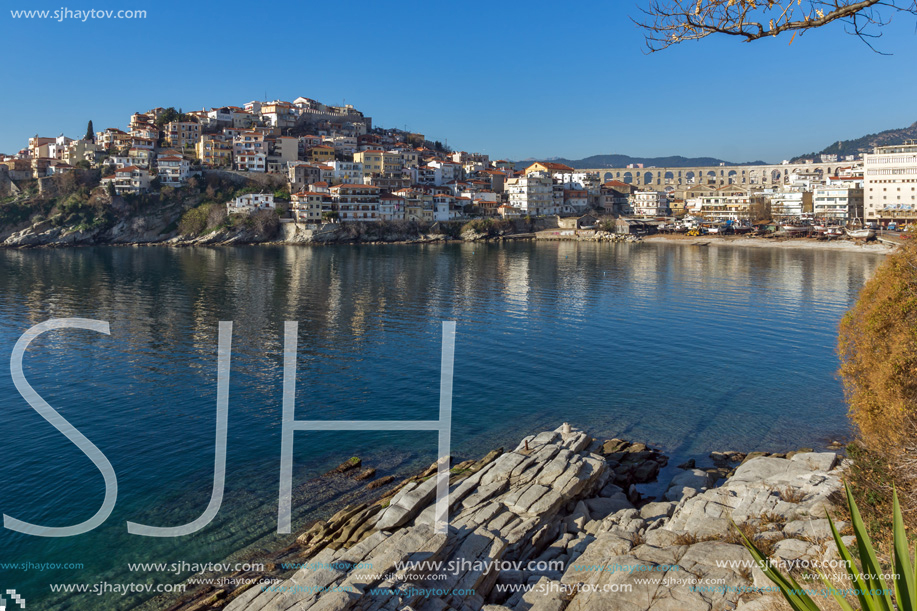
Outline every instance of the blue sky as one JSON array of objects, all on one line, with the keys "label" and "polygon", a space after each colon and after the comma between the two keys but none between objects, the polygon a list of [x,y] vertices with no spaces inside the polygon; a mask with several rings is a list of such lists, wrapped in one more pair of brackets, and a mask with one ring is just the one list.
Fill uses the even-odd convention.
[{"label": "blue sky", "polygon": [[[718,36],[646,56],[641,32],[629,20],[647,0],[582,2],[316,2],[312,0],[275,3],[139,0],[4,0],[0,28],[5,54],[0,112],[0,153],[23,148],[31,135],[81,137],[90,118],[96,127],[125,127],[132,112],[165,105],[190,110],[262,99],[290,99],[303,95],[329,103],[351,102],[381,126],[407,127],[459,149],[487,152],[492,158],[583,157],[594,154],[713,156],[734,161],[760,159],[772,161],[822,148],[835,141],[917,122],[916,32],[914,19],[899,15],[876,45],[893,56],[877,55],[837,25],[799,37],[746,43]],[[70,21],[12,19],[10,9],[146,9],[147,19]]]}]

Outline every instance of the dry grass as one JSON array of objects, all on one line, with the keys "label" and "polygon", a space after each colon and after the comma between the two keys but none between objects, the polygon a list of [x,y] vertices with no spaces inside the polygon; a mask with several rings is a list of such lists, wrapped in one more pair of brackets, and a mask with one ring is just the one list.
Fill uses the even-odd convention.
[{"label": "dry grass", "polygon": [[681,533],[676,536],[675,545],[693,545],[697,543],[713,541],[737,545],[744,545],[743,534],[756,545],[761,552],[770,557],[773,553],[776,542],[761,537],[764,531],[759,528],[759,524],[746,523],[738,524],[738,530],[731,528],[724,534],[720,533],[700,536],[690,533]]},{"label": "dry grass", "polygon": [[[685,546],[692,545],[696,543],[703,541],[692,533],[679,533],[675,539],[675,545],[681,546]],[[708,539],[702,539],[705,540],[710,540]]]},{"label": "dry grass", "polygon": [[787,486],[780,490],[778,493],[781,499],[786,502],[796,504],[805,500],[806,495],[800,490]]},{"label": "dry grass", "polygon": [[768,511],[759,516],[759,524],[765,527],[773,525],[780,529],[784,527],[786,523],[786,518],[773,512]]}]

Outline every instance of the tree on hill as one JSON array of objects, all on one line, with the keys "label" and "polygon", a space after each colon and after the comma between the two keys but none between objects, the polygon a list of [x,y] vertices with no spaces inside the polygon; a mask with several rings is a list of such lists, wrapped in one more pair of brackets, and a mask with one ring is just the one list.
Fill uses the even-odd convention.
[{"label": "tree on hill", "polygon": [[177,110],[173,107],[169,107],[164,109],[155,122],[158,127],[165,125],[174,121],[183,121],[187,120],[187,116],[180,110],[182,109]]},{"label": "tree on hill", "polygon": [[88,122],[86,135],[85,135],[84,139],[90,141],[95,142],[95,133],[93,127],[93,123],[91,119]]},{"label": "tree on hill", "polygon": [[650,0],[649,5],[642,10],[644,17],[635,22],[644,29],[647,48],[652,53],[686,41],[701,39],[713,34],[724,34],[751,41],[787,33],[798,34],[836,22],[843,23],[847,32],[858,37],[871,47],[870,40],[881,36],[880,29],[890,21],[890,15],[901,12],[917,15],[917,2],[913,0]]}]

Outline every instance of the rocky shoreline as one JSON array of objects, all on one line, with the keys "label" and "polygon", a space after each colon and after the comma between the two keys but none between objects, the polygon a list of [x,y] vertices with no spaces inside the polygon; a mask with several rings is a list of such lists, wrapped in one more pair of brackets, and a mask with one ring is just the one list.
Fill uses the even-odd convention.
[{"label": "rocky shoreline", "polygon": [[[779,455],[714,452],[704,469],[689,461],[668,484],[661,498],[644,498],[636,486],[654,481],[669,459],[654,448],[621,440],[597,441],[580,430],[560,428],[524,438],[512,451],[494,450],[482,458],[453,465],[450,481],[450,528],[448,536],[433,533],[434,466],[391,487],[391,480],[372,480],[376,474],[349,460],[328,476],[362,478],[379,496],[345,508],[327,520],[315,522],[260,572],[222,576],[243,585],[190,587],[181,600],[157,601],[171,611],[308,609],[370,611],[411,609],[417,611],[559,611],[604,610],[759,611],[775,608],[778,596],[759,589],[772,586],[742,546],[733,522],[773,558],[796,564],[825,559],[831,548],[825,511],[835,504],[845,461],[833,452],[802,451]],[[421,568],[405,569],[401,563],[426,562]],[[282,570],[281,563],[302,567]]]},{"label": "rocky shoreline", "polygon": [[362,245],[455,243],[476,242],[505,242],[522,240],[618,243],[650,242],[702,246],[731,246],[817,249],[885,254],[893,251],[896,246],[874,242],[865,244],[850,240],[821,240],[809,238],[756,237],[752,236],[708,236],[693,238],[680,235],[665,235],[639,236],[598,230],[561,232],[555,229],[528,231],[486,233],[472,229],[459,232],[458,227],[435,231],[430,228],[411,231],[383,227],[377,232],[371,231],[352,233],[342,226],[324,226],[318,230],[305,229],[294,223],[282,223],[276,236],[268,237],[251,228],[223,229],[199,236],[183,236],[176,232],[160,233],[161,229],[148,229],[142,223],[138,228],[123,222],[108,229],[78,229],[54,226],[47,220],[19,230],[0,233],[0,248],[50,248],[84,246],[170,246],[175,247],[253,245],[304,245],[317,246],[341,244]]}]

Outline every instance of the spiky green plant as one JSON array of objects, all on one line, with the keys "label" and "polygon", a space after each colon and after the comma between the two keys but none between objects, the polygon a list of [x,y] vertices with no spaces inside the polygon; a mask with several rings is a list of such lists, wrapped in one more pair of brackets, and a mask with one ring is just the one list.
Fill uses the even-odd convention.
[{"label": "spiky green plant", "polygon": [[[894,570],[893,589],[889,589],[883,577],[883,570],[877,559],[874,548],[849,487],[845,485],[847,501],[861,564],[859,571],[830,516],[828,518],[837,549],[848,570],[848,574],[861,611],[917,611],[917,575],[914,568],[917,561],[917,550],[915,550],[915,562],[911,560],[901,509],[895,492],[893,499],[893,526]],[[743,532],[739,530],[745,546],[766,576],[780,588],[781,592],[794,611],[820,611],[816,603],[791,575],[784,575],[771,564],[765,556]],[[840,592],[820,570],[819,575],[838,605],[845,611],[855,611]],[[893,590],[895,599],[894,604],[890,594]]]}]

